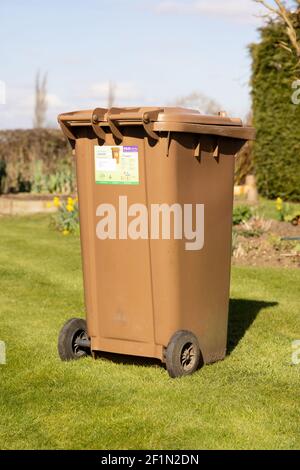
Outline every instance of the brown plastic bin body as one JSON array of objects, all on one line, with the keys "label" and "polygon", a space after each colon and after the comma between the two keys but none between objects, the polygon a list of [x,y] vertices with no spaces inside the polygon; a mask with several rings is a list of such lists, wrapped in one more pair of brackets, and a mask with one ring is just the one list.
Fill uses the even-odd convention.
[{"label": "brown plastic bin body", "polygon": [[[164,362],[166,348],[175,333],[182,330],[191,332],[197,337],[204,363],[211,363],[224,358],[226,352],[230,275],[234,164],[235,156],[247,140],[254,139],[254,129],[243,126],[241,120],[228,118],[222,114],[209,117],[192,110],[172,108],[114,108],[63,114],[58,117],[61,127],[75,149],[77,172],[85,298],[88,334],[93,352],[101,351],[157,358]],[[139,203],[149,208],[154,204],[194,204],[204,204],[204,247],[197,251],[186,251],[186,239],[176,240],[172,237],[168,240],[144,239],[115,239],[99,240],[96,235],[96,228],[100,218],[95,214],[99,205],[105,202],[119,208],[119,196],[127,196],[128,205]],[[119,161],[118,146],[138,146],[138,184],[96,184],[95,169],[95,147],[112,146],[113,158]]]}]

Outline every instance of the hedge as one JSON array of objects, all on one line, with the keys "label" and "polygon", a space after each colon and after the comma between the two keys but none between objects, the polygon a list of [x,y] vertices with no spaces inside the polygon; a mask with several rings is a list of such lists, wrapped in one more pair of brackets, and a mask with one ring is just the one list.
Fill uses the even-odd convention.
[{"label": "hedge", "polygon": [[[271,21],[260,30],[260,42],[251,46],[251,52],[253,60],[252,81],[253,113],[254,126],[257,130],[257,139],[254,145],[254,163],[259,191],[264,196],[272,199],[278,197],[287,200],[300,201],[300,105],[292,104],[292,95],[294,91],[291,86],[295,80],[300,78],[300,67],[294,51],[290,52],[280,46],[282,42],[288,43],[288,38],[283,24],[279,21]],[[300,23],[299,16],[295,13],[292,18],[300,36]]]},{"label": "hedge", "polygon": [[31,130],[20,130],[0,131],[0,193],[17,192],[60,192],[64,193],[73,192],[75,183],[74,172],[74,159],[71,154],[70,146],[64,136],[59,130],[44,129],[35,129]]},{"label": "hedge", "polygon": [[[242,148],[238,154],[236,158],[235,167],[235,185],[242,185],[246,183],[246,176],[254,174],[253,151],[253,142],[249,140]],[[253,126],[253,118],[251,112],[247,117],[245,124],[249,126]]]}]

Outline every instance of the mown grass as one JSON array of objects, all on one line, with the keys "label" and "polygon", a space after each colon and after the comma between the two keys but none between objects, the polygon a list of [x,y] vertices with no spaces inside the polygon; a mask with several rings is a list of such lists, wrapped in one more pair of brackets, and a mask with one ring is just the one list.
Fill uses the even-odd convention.
[{"label": "mown grass", "polygon": [[291,342],[300,338],[299,286],[300,270],[237,268],[233,269],[229,331],[229,354],[223,362],[204,368],[193,376],[179,380],[171,380],[164,369],[154,362],[143,365],[130,361],[124,364],[106,358],[94,361],[90,358],[70,363],[62,363],[57,356],[57,335],[62,324],[72,316],[84,316],[80,252],[78,237],[64,237],[49,230],[47,217],[39,216],[28,218],[0,218],[0,241],[0,340],[5,341],[7,348],[7,364],[0,367],[0,449],[225,449],[274,448],[299,449],[300,367],[291,365]]}]

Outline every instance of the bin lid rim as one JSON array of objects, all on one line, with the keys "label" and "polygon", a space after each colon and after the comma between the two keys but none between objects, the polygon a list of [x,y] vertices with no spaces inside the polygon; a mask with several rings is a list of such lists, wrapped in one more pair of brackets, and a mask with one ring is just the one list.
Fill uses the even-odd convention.
[{"label": "bin lid rim", "polygon": [[[98,122],[108,123],[108,117],[117,121],[143,121],[144,116],[147,115],[152,122],[172,122],[198,124],[216,125],[227,126],[225,125],[243,127],[242,119],[229,117],[222,111],[217,115],[211,115],[203,114],[199,111],[194,109],[179,107],[124,107],[122,108],[101,108],[102,112],[102,115]],[[94,110],[89,109],[64,113],[59,115],[59,120],[68,121],[71,125],[75,125],[80,122],[89,124],[91,121],[93,116]]]}]

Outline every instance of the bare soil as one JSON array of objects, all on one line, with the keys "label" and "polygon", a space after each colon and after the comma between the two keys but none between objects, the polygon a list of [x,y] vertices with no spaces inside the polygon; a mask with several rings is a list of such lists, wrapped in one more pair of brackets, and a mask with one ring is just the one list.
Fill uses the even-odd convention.
[{"label": "bare soil", "polygon": [[[237,235],[233,245],[233,265],[276,267],[291,267],[300,268],[300,225],[296,226],[286,222],[272,221],[271,226],[267,231],[257,236],[247,236],[247,234],[242,226],[236,227]],[[281,240],[286,237],[299,237],[299,240],[291,241]]]}]

